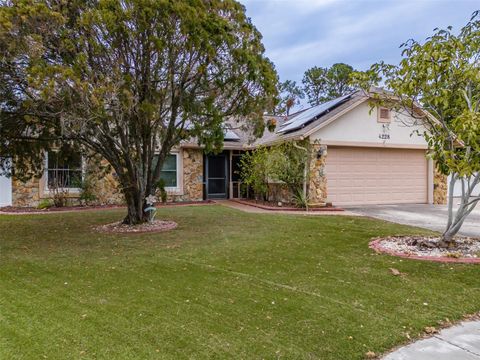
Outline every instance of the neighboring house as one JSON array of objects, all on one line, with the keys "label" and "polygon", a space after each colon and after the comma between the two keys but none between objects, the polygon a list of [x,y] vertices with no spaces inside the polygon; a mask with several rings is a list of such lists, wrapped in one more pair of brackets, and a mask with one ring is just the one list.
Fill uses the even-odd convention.
[{"label": "neighboring house", "polygon": [[[241,154],[245,151],[260,146],[267,146],[286,141],[310,140],[316,152],[310,165],[309,194],[311,203],[319,203],[328,201],[336,205],[388,204],[407,203],[446,203],[446,178],[435,173],[433,161],[426,158],[427,145],[422,136],[413,133],[416,128],[422,130],[419,125],[412,125],[413,119],[385,108],[371,108],[368,95],[361,90],[351,94],[293,114],[288,117],[268,117],[276,120],[276,129],[273,133],[266,130],[263,137],[250,142],[247,134],[235,128],[226,131],[223,153],[208,156],[196,142],[185,142],[173,151],[165,163],[162,174],[170,197],[180,201],[195,201],[205,199],[223,199],[240,197],[240,180],[238,171]],[[41,179],[33,179],[26,183],[13,179],[0,178],[0,205],[35,206],[41,199],[50,197],[49,186],[55,176],[77,176],[84,169],[80,158],[72,159],[56,168],[47,153],[44,174]],[[121,201],[121,195],[115,185],[114,175],[109,175],[98,184],[99,201],[103,203],[116,203]],[[70,186],[73,197],[78,190],[74,188],[73,181],[61,179]]]}]

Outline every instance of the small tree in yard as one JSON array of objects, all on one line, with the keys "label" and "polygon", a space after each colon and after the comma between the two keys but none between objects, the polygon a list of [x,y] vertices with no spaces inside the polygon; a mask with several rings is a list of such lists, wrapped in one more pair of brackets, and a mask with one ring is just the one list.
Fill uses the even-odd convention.
[{"label": "small tree in yard", "polygon": [[277,76],[270,61],[265,56],[260,34],[246,16],[244,7],[234,0],[217,1],[191,0],[101,0],[79,1],[39,0],[12,0],[2,2],[0,10],[0,153],[15,157],[15,172],[39,168],[42,161],[42,150],[48,150],[53,142],[70,142],[106,159],[117,174],[128,208],[127,225],[146,222],[145,199],[155,193],[164,161],[172,148],[184,139],[195,138],[209,150],[220,149],[223,139],[223,124],[226,117],[241,118],[257,136],[263,131],[262,113],[272,106],[276,90]]},{"label": "small tree in yard", "polygon": [[[480,196],[473,196],[474,187],[480,183],[480,25],[479,12],[475,12],[470,22],[455,36],[450,27],[445,30],[438,30],[422,44],[411,39],[403,45],[403,58],[398,67],[382,63],[373,65],[369,71],[355,75],[357,79],[366,88],[370,79],[384,78],[384,84],[389,92],[385,92],[375,99],[401,112],[406,112],[414,118],[416,123],[425,124],[428,130],[422,134],[428,143],[431,156],[434,160],[439,171],[445,175],[452,175],[448,197],[448,221],[440,243],[441,247],[448,247],[454,244],[454,237],[459,231],[465,220],[480,201]],[[453,204],[453,194],[454,184],[459,180],[461,185],[462,195],[458,209],[454,213]]]}]

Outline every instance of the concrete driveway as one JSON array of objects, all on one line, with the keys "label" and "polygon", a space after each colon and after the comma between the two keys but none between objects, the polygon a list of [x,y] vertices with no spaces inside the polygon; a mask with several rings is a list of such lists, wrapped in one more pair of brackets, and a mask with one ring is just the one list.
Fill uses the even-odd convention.
[{"label": "concrete driveway", "polygon": [[[411,204],[403,204],[401,205],[371,205],[346,207],[346,210],[363,215],[403,224],[420,227],[437,231],[443,231],[446,224],[448,214],[447,210],[447,206],[443,205]],[[465,222],[460,232],[461,235],[476,237],[480,237],[480,205],[477,205],[476,209],[472,212]]]}]

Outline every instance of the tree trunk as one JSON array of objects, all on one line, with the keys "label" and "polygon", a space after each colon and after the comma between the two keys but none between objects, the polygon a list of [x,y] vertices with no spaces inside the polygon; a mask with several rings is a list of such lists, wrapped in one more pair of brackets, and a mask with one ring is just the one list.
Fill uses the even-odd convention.
[{"label": "tree trunk", "polygon": [[454,215],[453,209],[454,193],[453,189],[457,178],[455,174],[452,175],[448,197],[448,213],[449,215],[446,229],[443,234],[439,243],[439,247],[446,248],[452,248],[455,244],[454,237],[458,234],[465,220],[475,208],[480,201],[480,196],[472,196],[474,189],[480,182],[480,173],[472,179],[459,178],[461,179],[462,195],[460,204]]},{"label": "tree trunk", "polygon": [[145,197],[143,193],[137,189],[133,189],[124,192],[127,204],[127,208],[128,212],[126,216],[123,221],[123,224],[134,225],[140,224],[144,223],[148,221],[148,215],[144,212],[145,204],[144,197]]},{"label": "tree trunk", "polygon": [[442,236],[438,245],[441,248],[445,248],[447,249],[452,247],[455,245],[454,236],[457,234],[455,234],[449,229],[442,234]]}]

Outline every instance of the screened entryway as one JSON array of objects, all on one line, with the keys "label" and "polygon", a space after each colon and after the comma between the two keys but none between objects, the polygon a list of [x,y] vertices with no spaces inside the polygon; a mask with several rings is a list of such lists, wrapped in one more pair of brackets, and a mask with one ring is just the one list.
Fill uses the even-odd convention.
[{"label": "screened entryway", "polygon": [[229,159],[229,154],[224,151],[223,153],[214,155],[205,155],[205,179],[206,199],[224,199],[228,198],[228,189]]},{"label": "screened entryway", "polygon": [[217,199],[242,198],[242,191],[240,171],[240,166],[241,158],[244,152],[241,150],[226,150],[219,154],[204,155],[204,171],[203,175],[204,181],[204,199]]}]

